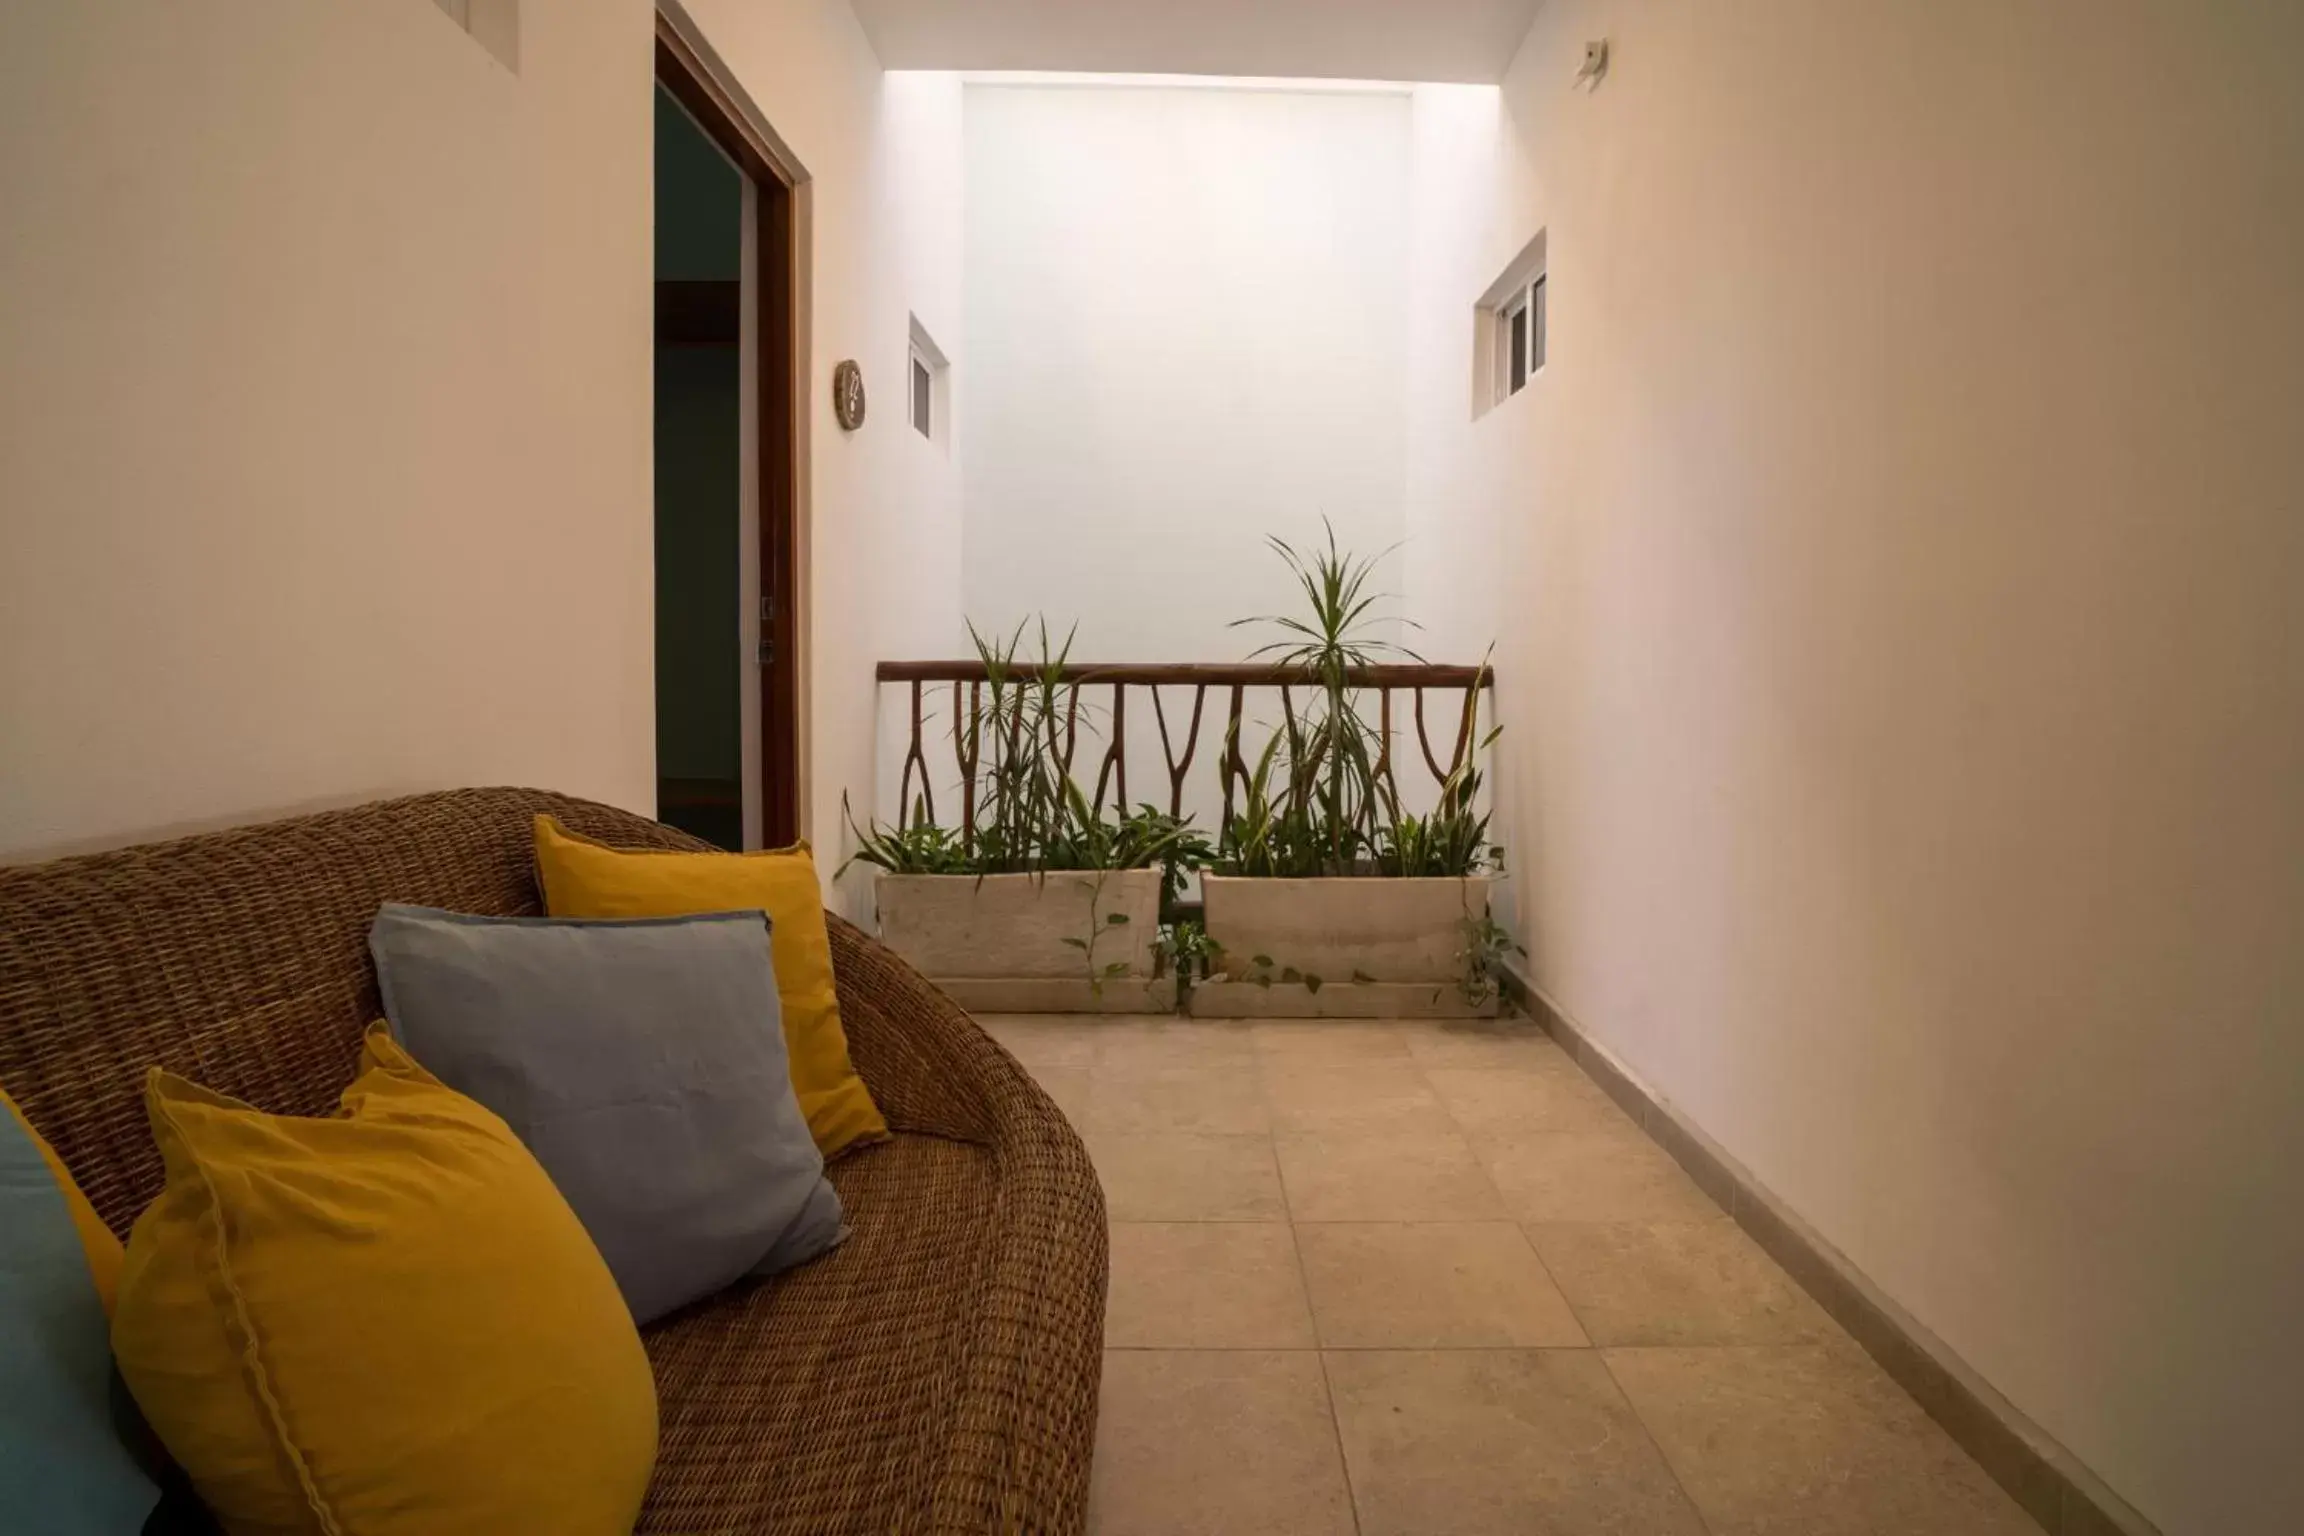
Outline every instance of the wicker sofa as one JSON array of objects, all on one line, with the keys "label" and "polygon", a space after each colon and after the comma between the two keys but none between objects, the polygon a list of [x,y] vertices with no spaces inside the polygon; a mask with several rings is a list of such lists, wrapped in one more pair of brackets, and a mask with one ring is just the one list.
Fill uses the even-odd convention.
[{"label": "wicker sofa", "polygon": [[[1068,1532],[1082,1529],[1100,1364],[1107,1253],[1101,1193],[1080,1142],[1058,1110],[999,1046],[887,950],[836,918],[831,928],[840,999],[854,1060],[897,1135],[832,1165],[854,1234],[830,1256],[790,1276],[704,1302],[646,1332],[662,1405],[660,1461],[640,1527],[649,1532]],[[351,1075],[360,1028],[380,1011],[364,935],[380,901],[397,900],[498,915],[536,912],[530,818],[547,810],[580,832],[629,847],[700,847],[680,833],[611,808],[538,792],[496,789],[430,795],[0,873],[0,1079],[64,1157],[104,1218],[123,1235],[164,1178],[141,1108],[141,1076],[155,1062],[277,1113],[325,1114]]]}]

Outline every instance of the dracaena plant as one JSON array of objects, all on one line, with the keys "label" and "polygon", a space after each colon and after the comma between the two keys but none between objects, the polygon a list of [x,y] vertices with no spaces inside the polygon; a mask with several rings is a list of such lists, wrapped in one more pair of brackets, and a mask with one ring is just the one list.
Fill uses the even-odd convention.
[{"label": "dracaena plant", "polygon": [[1266,625],[1282,634],[1250,654],[1304,673],[1309,695],[1300,712],[1284,693],[1283,718],[1252,769],[1244,770],[1236,731],[1227,737],[1226,778],[1239,780],[1241,811],[1225,830],[1223,860],[1238,873],[1274,875],[1342,875],[1355,873],[1372,852],[1386,808],[1383,742],[1358,712],[1348,676],[1355,669],[1412,653],[1377,634],[1384,596],[1371,587],[1378,561],[1342,550],[1330,525],[1323,545],[1301,550],[1276,537],[1266,541],[1287,567],[1303,599],[1302,611],[1237,620],[1233,626]]},{"label": "dracaena plant", "polygon": [[969,785],[976,811],[966,828],[941,827],[930,818],[924,798],[894,828],[876,821],[864,827],[848,816],[857,849],[850,859],[899,874],[994,874],[1163,868],[1171,899],[1189,870],[1203,866],[1213,851],[1190,822],[1147,805],[1105,813],[1090,802],[1070,773],[1082,725],[1094,734],[1093,713],[1079,704],[1078,684],[1065,678],[1074,634],[1057,642],[1042,619],[1036,627],[1036,655],[1024,651],[1030,620],[1010,634],[988,636],[970,627],[971,638],[986,674],[982,707],[953,723],[961,760],[975,764]]},{"label": "dracaena plant", "polygon": [[1379,561],[1342,550],[1330,525],[1323,545],[1301,550],[1275,537],[1267,542],[1286,565],[1303,599],[1302,611],[1240,620],[1234,624],[1275,626],[1282,635],[1251,653],[1303,673],[1309,696],[1300,711],[1284,693],[1282,719],[1251,765],[1242,757],[1236,725],[1227,735],[1224,760],[1225,785],[1236,806],[1221,832],[1215,867],[1222,873],[1267,877],[1386,875],[1467,875],[1499,865],[1499,854],[1488,838],[1488,814],[1476,808],[1481,784],[1476,757],[1496,736],[1477,734],[1478,686],[1469,692],[1462,736],[1470,748],[1444,781],[1433,809],[1422,816],[1405,812],[1382,731],[1365,720],[1349,677],[1357,669],[1415,653],[1380,636],[1385,596],[1371,587]]},{"label": "dracaena plant", "polygon": [[1501,729],[1492,727],[1483,736],[1479,730],[1479,705],[1489,674],[1488,660],[1484,658],[1473,685],[1467,690],[1460,738],[1467,747],[1442,783],[1431,811],[1421,816],[1404,811],[1389,775],[1385,779],[1386,817],[1378,831],[1372,857],[1379,873],[1389,876],[1466,876],[1486,870],[1502,870],[1503,850],[1489,839],[1490,813],[1479,806],[1482,777],[1476,761],[1498,738]]}]

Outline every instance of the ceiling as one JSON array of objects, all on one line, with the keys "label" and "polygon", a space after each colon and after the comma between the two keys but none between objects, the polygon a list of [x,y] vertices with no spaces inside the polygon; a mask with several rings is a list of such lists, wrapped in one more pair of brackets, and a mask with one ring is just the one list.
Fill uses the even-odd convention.
[{"label": "ceiling", "polygon": [[1181,74],[1492,83],[1500,80],[1542,0],[851,0],[884,66],[893,69]]}]

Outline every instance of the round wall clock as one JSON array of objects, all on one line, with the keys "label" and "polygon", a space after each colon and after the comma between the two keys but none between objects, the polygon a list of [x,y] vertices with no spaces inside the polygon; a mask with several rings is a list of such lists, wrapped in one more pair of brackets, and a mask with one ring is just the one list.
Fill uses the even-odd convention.
[{"label": "round wall clock", "polygon": [[850,432],[857,430],[865,420],[867,404],[865,388],[859,365],[853,359],[841,361],[836,367],[833,378],[833,393],[836,417],[841,427]]}]

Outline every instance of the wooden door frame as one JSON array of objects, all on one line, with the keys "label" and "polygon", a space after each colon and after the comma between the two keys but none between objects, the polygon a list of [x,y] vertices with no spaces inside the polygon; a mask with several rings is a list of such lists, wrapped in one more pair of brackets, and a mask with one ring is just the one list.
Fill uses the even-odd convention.
[{"label": "wooden door frame", "polygon": [[765,847],[787,847],[805,835],[805,710],[802,606],[807,596],[801,471],[804,437],[798,367],[800,328],[799,194],[806,174],[674,0],[659,0],[655,33],[655,78],[754,183],[757,339],[760,642],[759,700],[761,824]]}]

